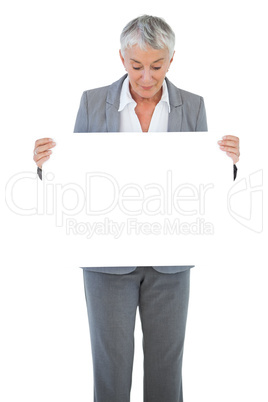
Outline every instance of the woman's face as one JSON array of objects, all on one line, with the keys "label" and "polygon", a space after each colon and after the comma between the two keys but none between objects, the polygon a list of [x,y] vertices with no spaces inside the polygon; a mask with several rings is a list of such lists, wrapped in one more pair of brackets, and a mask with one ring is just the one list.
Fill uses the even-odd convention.
[{"label": "woman's face", "polygon": [[130,83],[130,91],[135,101],[139,97],[148,99],[159,96],[159,92],[162,86],[166,74],[174,57],[169,60],[169,52],[167,48],[161,49],[154,49],[150,47],[145,51],[140,49],[137,44],[133,47],[126,49],[124,59],[120,50],[120,56],[124,66],[128,72]]}]

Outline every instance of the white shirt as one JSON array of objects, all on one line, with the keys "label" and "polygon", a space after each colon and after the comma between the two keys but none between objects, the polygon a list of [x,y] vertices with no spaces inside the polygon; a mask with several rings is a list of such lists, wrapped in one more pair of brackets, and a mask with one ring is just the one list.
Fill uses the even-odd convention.
[{"label": "white shirt", "polygon": [[[135,112],[135,108],[137,104],[132,97],[129,88],[129,76],[124,81],[122,87],[120,98],[120,103],[118,111],[120,112],[120,132],[143,132],[138,118]],[[162,86],[162,95],[161,99],[156,106],[152,116],[148,132],[168,132],[168,118],[170,110],[168,91],[165,79]]]}]

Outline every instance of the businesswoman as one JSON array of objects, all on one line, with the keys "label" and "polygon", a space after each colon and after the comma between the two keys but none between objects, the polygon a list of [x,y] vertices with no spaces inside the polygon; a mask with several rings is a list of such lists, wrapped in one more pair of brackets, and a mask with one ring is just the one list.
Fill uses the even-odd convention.
[{"label": "businesswoman", "polygon": [[[90,328],[94,373],[94,402],[128,402],[130,398],[132,371],[134,351],[134,329],[137,306],[139,310],[143,334],[144,366],[144,402],[183,402],[181,372],[189,293],[189,279],[191,266],[179,266],[131,267],[83,267],[84,282]],[[110,86],[94,89],[83,93],[75,125],[74,132],[104,132],[207,131],[206,113],[203,98],[177,88],[166,77],[174,56],[175,35],[169,25],[162,19],[144,15],[129,22],[122,31],[120,57],[126,72],[124,76]],[[51,148],[56,145],[46,138],[35,141],[34,158],[41,179],[42,165],[50,157]],[[239,138],[228,135],[219,145],[232,158],[235,165],[239,158]]]}]

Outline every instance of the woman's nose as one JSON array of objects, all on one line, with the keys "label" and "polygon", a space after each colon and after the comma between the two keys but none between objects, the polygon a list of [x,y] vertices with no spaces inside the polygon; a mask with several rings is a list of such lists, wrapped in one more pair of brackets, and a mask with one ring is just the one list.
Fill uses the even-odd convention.
[{"label": "woman's nose", "polygon": [[150,69],[148,69],[144,68],[142,72],[142,78],[144,82],[150,82],[152,78],[152,73]]}]

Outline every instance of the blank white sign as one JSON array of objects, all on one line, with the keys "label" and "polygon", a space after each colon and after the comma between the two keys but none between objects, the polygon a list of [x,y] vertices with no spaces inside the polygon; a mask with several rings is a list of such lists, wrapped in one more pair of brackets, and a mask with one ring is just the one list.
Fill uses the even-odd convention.
[{"label": "blank white sign", "polygon": [[76,265],[83,267],[90,266],[134,266],[195,265],[206,260],[207,255],[223,231],[227,230],[226,226],[229,218],[227,208],[227,191],[233,183],[233,164],[231,159],[219,149],[217,142],[221,137],[215,133],[85,133],[81,134],[67,134],[56,140],[57,144],[50,159],[43,167],[43,181],[38,183],[41,194],[38,212],[46,214],[51,223],[51,233]]}]

